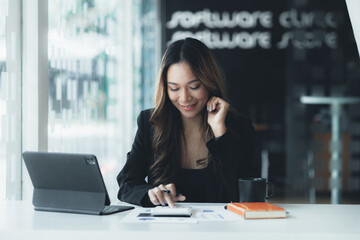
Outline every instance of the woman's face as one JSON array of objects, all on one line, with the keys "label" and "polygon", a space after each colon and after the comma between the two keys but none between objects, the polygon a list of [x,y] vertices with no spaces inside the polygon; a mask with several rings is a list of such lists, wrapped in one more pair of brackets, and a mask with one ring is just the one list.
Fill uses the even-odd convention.
[{"label": "woman's face", "polygon": [[205,87],[197,78],[193,73],[191,69],[187,63],[183,62],[179,62],[170,66],[167,73],[167,87],[168,95],[170,99],[173,104],[180,112],[183,117],[187,118],[191,118],[198,117],[201,112],[205,106],[209,98],[209,94]]}]

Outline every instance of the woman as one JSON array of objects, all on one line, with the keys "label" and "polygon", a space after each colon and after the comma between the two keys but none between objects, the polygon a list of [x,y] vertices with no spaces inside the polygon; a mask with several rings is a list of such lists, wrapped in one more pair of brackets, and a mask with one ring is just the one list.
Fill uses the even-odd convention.
[{"label": "woman", "polygon": [[252,165],[252,146],[254,131],[249,119],[235,114],[229,107],[226,99],[222,75],[213,55],[209,49],[200,41],[190,38],[174,42],[170,45],[164,54],[158,79],[155,98],[155,108],[142,111],[138,118],[138,128],[132,148],[127,157],[127,162],[117,178],[120,187],[118,197],[122,201],[144,206],[163,205],[167,204],[172,208],[177,201],[202,202],[223,202],[238,201],[237,178],[242,177],[254,177],[254,169]]}]

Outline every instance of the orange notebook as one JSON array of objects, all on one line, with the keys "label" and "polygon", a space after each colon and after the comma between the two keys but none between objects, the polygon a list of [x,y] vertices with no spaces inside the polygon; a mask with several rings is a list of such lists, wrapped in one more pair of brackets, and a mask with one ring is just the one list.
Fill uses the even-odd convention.
[{"label": "orange notebook", "polygon": [[246,219],[253,219],[274,218],[286,218],[286,210],[280,207],[270,203],[260,202],[250,202],[246,203],[230,203],[226,206],[228,210],[238,214],[242,216]]}]

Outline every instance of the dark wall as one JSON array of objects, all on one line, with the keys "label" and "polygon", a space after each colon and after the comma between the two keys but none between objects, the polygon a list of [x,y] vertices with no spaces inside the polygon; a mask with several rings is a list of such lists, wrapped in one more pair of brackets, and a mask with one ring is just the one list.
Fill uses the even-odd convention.
[{"label": "dark wall", "polygon": [[213,52],[226,74],[228,94],[232,105],[239,111],[250,115],[254,123],[263,127],[257,131],[259,139],[259,150],[267,152],[270,160],[269,177],[279,185],[305,192],[304,177],[307,171],[305,162],[312,134],[309,129],[313,116],[321,107],[309,108],[300,103],[299,97],[303,95],[336,96],[360,96],[360,69],[359,59],[346,7],[345,1],[331,0],[319,0],[315,1],[305,0],[273,1],[263,0],[241,1],[224,0],[220,1],[212,0],[207,1],[185,0],[167,0],[162,3],[163,49],[171,42],[189,36],[202,40]]}]

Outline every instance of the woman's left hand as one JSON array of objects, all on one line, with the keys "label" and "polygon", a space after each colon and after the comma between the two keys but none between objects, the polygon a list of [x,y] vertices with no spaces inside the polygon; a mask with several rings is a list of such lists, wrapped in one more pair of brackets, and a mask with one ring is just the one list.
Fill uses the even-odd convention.
[{"label": "woman's left hand", "polygon": [[212,129],[213,132],[216,138],[217,137],[221,136],[227,131],[225,123],[226,116],[229,109],[229,104],[224,100],[218,97],[212,96],[207,103],[208,119],[208,123]]}]

